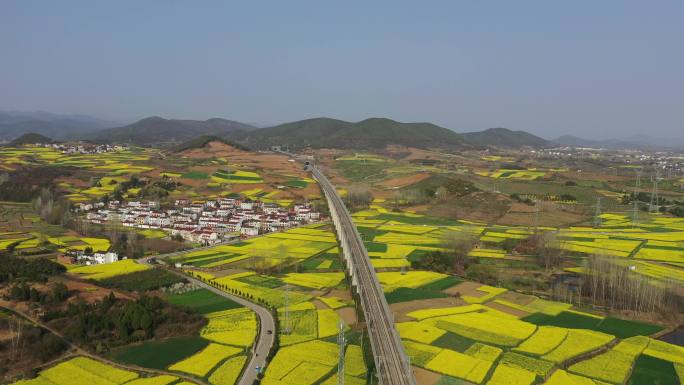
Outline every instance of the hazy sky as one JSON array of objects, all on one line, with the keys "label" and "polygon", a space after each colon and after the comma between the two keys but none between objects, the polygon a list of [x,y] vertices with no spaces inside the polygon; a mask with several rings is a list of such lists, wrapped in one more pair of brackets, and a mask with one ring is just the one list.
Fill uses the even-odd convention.
[{"label": "hazy sky", "polygon": [[42,110],[61,113],[81,113],[116,119],[135,119],[150,115],[199,119],[218,117],[268,124],[324,115],[354,121],[378,115],[404,121],[430,121],[461,132],[501,126],[526,130],[550,138],[566,133],[595,138],[641,134],[665,137],[684,135],[684,1],[577,0],[569,1],[456,1],[240,1],[53,1],[5,0],[0,3],[0,110]]}]

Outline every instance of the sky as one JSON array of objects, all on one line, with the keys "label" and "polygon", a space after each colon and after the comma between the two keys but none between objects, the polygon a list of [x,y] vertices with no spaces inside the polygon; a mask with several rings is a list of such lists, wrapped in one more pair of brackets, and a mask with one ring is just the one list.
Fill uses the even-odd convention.
[{"label": "sky", "polygon": [[60,1],[4,0],[0,9],[0,110],[42,111],[86,114],[124,122],[154,115],[170,118],[203,119],[218,117],[265,125],[322,116],[357,121],[372,117],[386,117],[401,121],[428,121],[461,132],[500,127],[524,130],[549,138],[567,134],[596,139],[642,135],[665,137],[684,137],[684,4],[681,0],[467,1],[456,0],[410,1],[218,1],[128,0],[106,1],[78,0]]}]

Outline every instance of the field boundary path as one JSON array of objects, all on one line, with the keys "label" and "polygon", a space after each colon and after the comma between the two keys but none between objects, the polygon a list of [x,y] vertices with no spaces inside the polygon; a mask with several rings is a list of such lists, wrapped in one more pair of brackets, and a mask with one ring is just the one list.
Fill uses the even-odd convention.
[{"label": "field boundary path", "polygon": [[[63,341],[75,352],[70,355],[82,356],[119,368],[137,372],[142,372],[150,374],[163,375],[168,375],[176,377],[183,380],[202,385],[210,385],[209,383],[201,379],[183,374],[183,373],[141,367],[136,365],[124,364],[93,354],[74,343],[56,330],[31,316],[17,309],[0,304],[1,308],[28,321],[33,324],[50,332],[55,335]],[[69,358],[69,353],[63,357],[51,361],[41,366],[47,366],[47,364],[53,364],[65,358]]]},{"label": "field boundary path", "polygon": [[255,312],[259,321],[259,328],[256,340],[252,351],[252,355],[247,365],[244,369],[237,384],[240,385],[251,385],[255,382],[257,375],[256,367],[259,366],[262,372],[267,364],[266,360],[274,344],[276,331],[275,326],[275,321],[269,309],[265,308],[243,298],[229,294],[204,282],[188,276],[172,269],[166,269],[190,281],[195,284],[216,294],[224,297],[242,305],[250,309]]},{"label": "field boundary path", "polygon": [[307,168],[311,171],[313,177],[317,180],[327,199],[332,218],[337,232],[353,286],[358,294],[367,324],[377,375],[381,385],[416,385],[416,381],[412,371],[411,366],[395,327],[393,314],[388,305],[364,244],[348,211],[337,191],[324,174],[315,166],[307,164]]}]

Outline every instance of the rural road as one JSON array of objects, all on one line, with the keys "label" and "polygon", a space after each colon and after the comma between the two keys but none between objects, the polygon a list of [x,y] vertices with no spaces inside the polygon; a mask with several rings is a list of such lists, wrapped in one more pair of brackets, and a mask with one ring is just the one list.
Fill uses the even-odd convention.
[{"label": "rural road", "polygon": [[259,321],[260,329],[252,352],[252,356],[244,370],[237,384],[240,385],[252,385],[256,379],[257,374],[256,367],[258,366],[264,370],[266,363],[266,359],[273,345],[276,331],[274,318],[268,309],[251,302],[240,297],[234,296],[203,282],[188,276],[179,272],[174,272],[182,276],[186,279],[214,293],[229,299],[244,306],[249,308],[255,312]]}]

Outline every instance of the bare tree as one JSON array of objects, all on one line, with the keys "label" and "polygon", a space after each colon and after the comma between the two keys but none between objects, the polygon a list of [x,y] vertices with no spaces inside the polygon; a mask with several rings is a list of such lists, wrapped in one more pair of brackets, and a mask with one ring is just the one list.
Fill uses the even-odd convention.
[{"label": "bare tree", "polygon": [[561,264],[563,255],[562,248],[562,241],[557,238],[556,233],[548,231],[541,231],[534,234],[529,240],[532,244],[533,252],[540,260],[543,266],[548,270]]},{"label": "bare tree", "polygon": [[465,226],[459,231],[447,231],[442,238],[442,242],[443,248],[454,254],[454,269],[461,274],[465,268],[469,253],[477,245],[477,235],[478,231],[474,228],[469,226]]},{"label": "bare tree", "polygon": [[593,255],[586,259],[584,267],[586,273],[581,284],[581,293],[595,306],[604,306],[613,310],[630,311],[641,313],[659,314],[666,317],[676,317],[680,312],[682,304],[682,299],[677,293],[677,285],[674,281],[656,279],[640,274],[635,271],[637,267],[633,266],[621,259],[607,256]]},{"label": "bare tree", "polygon": [[446,187],[442,186],[439,186],[435,191],[435,197],[438,201],[443,202],[447,201],[448,195],[448,191]]},{"label": "bare tree", "polygon": [[355,184],[350,186],[347,190],[346,202],[352,210],[362,207],[366,207],[370,205],[373,199],[373,197],[368,186],[361,184]]},{"label": "bare tree", "polygon": [[18,358],[21,348],[22,334],[23,322],[13,317],[9,317],[8,322],[9,331],[10,337],[10,359],[15,360]]}]

